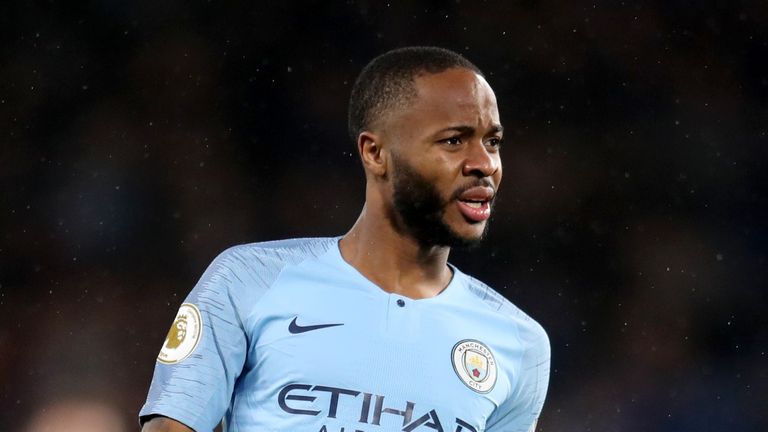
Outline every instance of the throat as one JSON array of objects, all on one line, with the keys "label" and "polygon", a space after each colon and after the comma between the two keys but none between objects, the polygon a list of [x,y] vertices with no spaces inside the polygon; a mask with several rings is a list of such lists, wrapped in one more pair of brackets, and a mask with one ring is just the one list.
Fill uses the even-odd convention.
[{"label": "throat", "polygon": [[356,226],[339,241],[339,248],[343,259],[369,280],[386,292],[393,293],[415,299],[429,298],[440,294],[449,284],[453,276],[453,271],[447,263],[450,248],[437,246],[423,247],[411,238],[400,236],[392,236],[382,237],[359,231]]}]

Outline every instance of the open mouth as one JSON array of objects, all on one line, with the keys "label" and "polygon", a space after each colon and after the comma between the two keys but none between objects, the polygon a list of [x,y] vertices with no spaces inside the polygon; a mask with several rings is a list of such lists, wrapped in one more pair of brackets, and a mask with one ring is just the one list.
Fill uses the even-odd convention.
[{"label": "open mouth", "polygon": [[491,211],[491,202],[494,196],[494,191],[492,187],[476,186],[464,191],[458,197],[457,202],[460,211],[467,220],[474,223],[486,221],[490,217]]},{"label": "open mouth", "polygon": [[460,212],[469,220],[473,222],[482,222],[489,219],[491,212],[490,205],[490,201],[481,201],[459,200],[458,203]]},{"label": "open mouth", "polygon": [[487,201],[460,201],[464,204],[471,207],[480,209],[482,206],[487,204]]}]

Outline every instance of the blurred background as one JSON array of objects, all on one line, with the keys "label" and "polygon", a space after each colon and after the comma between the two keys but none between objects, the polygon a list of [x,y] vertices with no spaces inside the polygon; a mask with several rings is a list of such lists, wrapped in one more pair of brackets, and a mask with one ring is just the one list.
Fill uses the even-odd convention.
[{"label": "blurred background", "polygon": [[407,45],[439,45],[462,53],[481,68],[496,91],[507,132],[502,153],[505,177],[488,241],[478,251],[453,253],[451,261],[493,286],[544,325],[551,337],[553,358],[550,388],[539,431],[768,431],[768,165],[768,3],[761,1],[441,1],[385,2],[289,2],[9,2],[0,7],[0,423],[0,431],[138,431],[136,415],[145,398],[156,357],[177,308],[213,257],[233,244],[294,237],[341,235],[352,225],[364,201],[363,174],[346,131],[346,106],[351,84],[364,64],[387,49]]}]

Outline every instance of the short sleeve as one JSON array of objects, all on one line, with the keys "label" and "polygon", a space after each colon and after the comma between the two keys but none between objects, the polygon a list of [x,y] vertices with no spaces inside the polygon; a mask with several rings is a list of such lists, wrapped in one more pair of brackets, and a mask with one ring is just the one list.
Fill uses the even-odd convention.
[{"label": "short sleeve", "polygon": [[142,423],[148,416],[161,415],[174,419],[198,431],[211,431],[218,425],[230,404],[234,385],[243,368],[248,347],[241,312],[238,308],[238,291],[243,282],[238,274],[239,260],[236,253],[229,249],[217,257],[209,267],[181,306],[162,347],[156,365],[147,400],[139,413]]},{"label": "short sleeve", "polygon": [[535,430],[535,426],[544,404],[549,381],[550,365],[550,346],[548,337],[541,326],[537,324],[532,328],[521,335],[522,343],[529,347],[522,356],[519,379],[509,398],[503,402],[489,418],[487,424],[486,432],[526,432]]}]

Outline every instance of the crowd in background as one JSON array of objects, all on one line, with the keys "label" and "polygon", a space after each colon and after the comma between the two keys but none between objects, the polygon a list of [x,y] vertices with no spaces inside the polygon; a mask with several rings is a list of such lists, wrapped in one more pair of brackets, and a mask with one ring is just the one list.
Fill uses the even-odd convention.
[{"label": "crowd in background", "polygon": [[341,235],[352,225],[364,201],[364,179],[354,146],[346,134],[346,105],[351,85],[363,64],[386,50],[403,45],[437,45],[456,50],[478,64],[497,93],[506,134],[502,150],[504,178],[487,241],[478,250],[453,252],[451,261],[494,287],[546,327],[553,347],[550,391],[539,426],[540,431],[756,431],[768,429],[768,289],[768,3],[758,1],[698,2],[677,0],[645,2],[499,1],[468,2],[280,2],[253,4],[178,2],[21,2],[0,6],[0,426],[0,430],[29,432],[77,430],[122,431],[138,429],[136,415],[148,388],[156,356],[178,306],[215,255],[234,244],[293,237]]}]

